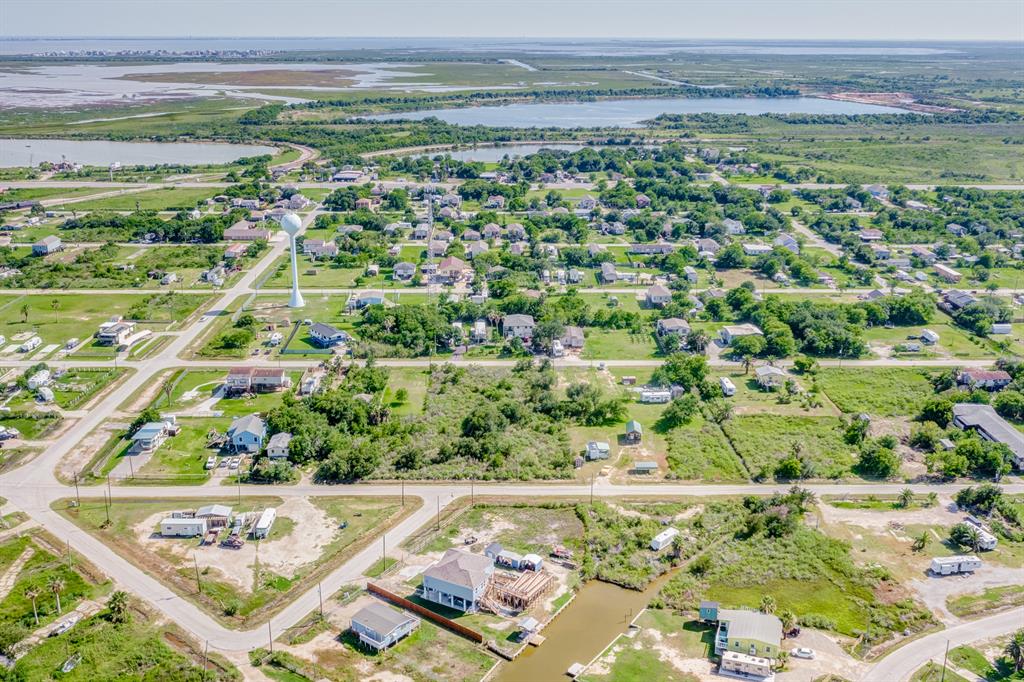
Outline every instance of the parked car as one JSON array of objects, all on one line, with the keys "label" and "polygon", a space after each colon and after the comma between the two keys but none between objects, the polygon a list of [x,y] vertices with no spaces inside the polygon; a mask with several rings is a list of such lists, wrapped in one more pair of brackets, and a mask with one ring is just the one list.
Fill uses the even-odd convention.
[{"label": "parked car", "polygon": [[793,649],[790,655],[796,658],[807,659],[815,659],[815,651],[812,649],[804,647]]},{"label": "parked car", "polygon": [[219,467],[223,468],[228,466],[229,462],[229,458],[225,457],[219,460],[218,465]]},{"label": "parked car", "polygon": [[230,462],[230,469],[234,470],[239,468],[241,461],[241,457],[233,457]]},{"label": "parked car", "polygon": [[210,456],[207,460],[204,468],[208,470],[216,468],[217,464],[216,456]]},{"label": "parked car", "polygon": [[66,619],[62,621],[50,632],[49,636],[58,636],[66,632],[70,629],[81,619],[81,615],[76,613],[71,615]]}]

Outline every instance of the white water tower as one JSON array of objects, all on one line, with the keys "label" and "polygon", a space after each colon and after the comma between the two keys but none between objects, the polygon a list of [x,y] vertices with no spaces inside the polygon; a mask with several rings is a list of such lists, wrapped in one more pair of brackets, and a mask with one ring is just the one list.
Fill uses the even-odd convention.
[{"label": "white water tower", "polygon": [[298,278],[296,244],[296,237],[302,226],[300,217],[293,213],[288,213],[282,217],[281,224],[283,229],[288,235],[290,240],[291,260],[293,279],[292,291],[289,303],[289,307],[294,308],[299,308],[304,307],[304,300],[299,290]]}]

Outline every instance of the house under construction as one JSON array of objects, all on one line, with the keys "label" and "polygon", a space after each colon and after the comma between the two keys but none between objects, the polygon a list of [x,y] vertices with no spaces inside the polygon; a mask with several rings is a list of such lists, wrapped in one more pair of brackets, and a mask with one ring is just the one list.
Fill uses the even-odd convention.
[{"label": "house under construction", "polygon": [[521,611],[528,608],[552,589],[556,583],[553,575],[544,571],[526,571],[517,575],[513,575],[495,572],[487,593],[482,601],[483,606],[499,606],[517,611]]}]

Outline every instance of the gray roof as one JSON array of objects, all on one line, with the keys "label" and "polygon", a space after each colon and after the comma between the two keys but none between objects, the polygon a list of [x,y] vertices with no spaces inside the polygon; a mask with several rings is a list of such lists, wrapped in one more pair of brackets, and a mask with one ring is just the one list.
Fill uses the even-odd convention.
[{"label": "gray roof", "polygon": [[533,316],[522,314],[511,314],[504,317],[503,321],[503,325],[507,327],[514,327],[527,326],[531,327],[535,326]]},{"label": "gray roof", "polygon": [[773,615],[747,610],[721,609],[718,613],[718,620],[728,622],[728,635],[730,639],[749,639],[774,645],[778,645],[782,639],[782,625],[780,619]]},{"label": "gray roof", "polygon": [[473,589],[487,581],[493,567],[491,559],[485,556],[473,554],[457,549],[449,549],[438,562],[426,569],[423,574],[426,577]]},{"label": "gray roof", "polygon": [[268,448],[272,448],[279,447],[287,449],[292,438],[292,434],[285,432],[280,432],[273,435],[268,442]]},{"label": "gray roof", "polygon": [[227,432],[229,436],[233,436],[239,433],[247,432],[252,433],[262,438],[266,432],[266,425],[262,418],[254,414],[249,415],[236,418],[231,424]]},{"label": "gray roof", "polygon": [[196,517],[205,517],[209,516],[222,517],[226,517],[230,516],[232,509],[230,506],[219,504],[213,504],[198,508],[196,512]]},{"label": "gray roof", "polygon": [[352,621],[357,622],[379,634],[386,635],[401,627],[410,621],[416,621],[417,619],[382,603],[374,602],[364,607],[352,616]]},{"label": "gray roof", "polygon": [[325,323],[315,322],[310,328],[311,333],[326,338],[330,338],[340,334],[345,336],[345,332],[342,331],[331,325]]},{"label": "gray roof", "polygon": [[989,404],[960,403],[953,405],[954,424],[962,428],[974,428],[981,432],[987,438],[993,441],[1005,444],[1013,453],[1018,463],[1024,462],[1024,435],[1001,417],[995,411]]}]

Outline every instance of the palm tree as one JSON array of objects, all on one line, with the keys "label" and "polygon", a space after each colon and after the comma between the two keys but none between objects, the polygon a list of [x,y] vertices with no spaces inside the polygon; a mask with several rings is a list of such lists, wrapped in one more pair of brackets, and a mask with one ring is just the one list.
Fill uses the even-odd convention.
[{"label": "palm tree", "polygon": [[783,633],[789,632],[795,625],[797,620],[794,612],[788,609],[783,609],[778,615],[781,621],[783,629]]},{"label": "palm tree", "polygon": [[112,593],[108,601],[107,606],[109,613],[109,621],[116,623],[124,623],[128,621],[130,616],[129,606],[130,602],[129,595],[124,591],[119,590]]},{"label": "palm tree", "polygon": [[54,313],[54,321],[57,322],[57,313],[60,308],[60,300],[56,298],[51,300],[50,305],[51,309]]},{"label": "palm tree", "polygon": [[908,508],[914,503],[914,494],[912,490],[908,488],[903,488],[899,494],[897,503],[900,508]]},{"label": "palm tree", "polygon": [[37,599],[42,594],[42,590],[37,586],[32,586],[25,590],[25,594],[26,598],[30,599],[32,603],[35,624],[39,626],[39,620],[37,608]]},{"label": "palm tree", "polygon": [[1013,662],[1015,672],[1024,671],[1024,628],[1015,632],[1007,644],[1004,652],[1010,657]]},{"label": "palm tree", "polygon": [[30,309],[28,304],[26,303],[21,305],[20,312],[23,324],[28,322]]},{"label": "palm tree", "polygon": [[981,535],[978,529],[972,525],[969,528],[966,534],[966,537],[973,551],[976,553],[979,547],[981,539]]},{"label": "palm tree", "polygon": [[742,356],[742,362],[744,369],[744,373],[745,375],[749,374],[750,369],[753,363],[753,358],[749,354]]},{"label": "palm tree", "polygon": [[55,595],[58,614],[62,614],[62,608],[60,598],[60,593],[65,587],[65,582],[63,578],[57,577],[52,577],[47,585],[48,589]]},{"label": "palm tree", "polygon": [[760,603],[760,611],[766,614],[773,614],[776,609],[776,600],[770,595],[766,594],[762,596]]},{"label": "palm tree", "polygon": [[914,540],[912,547],[914,551],[923,551],[928,545],[930,543],[931,537],[930,533],[928,531],[924,531],[923,533]]}]

